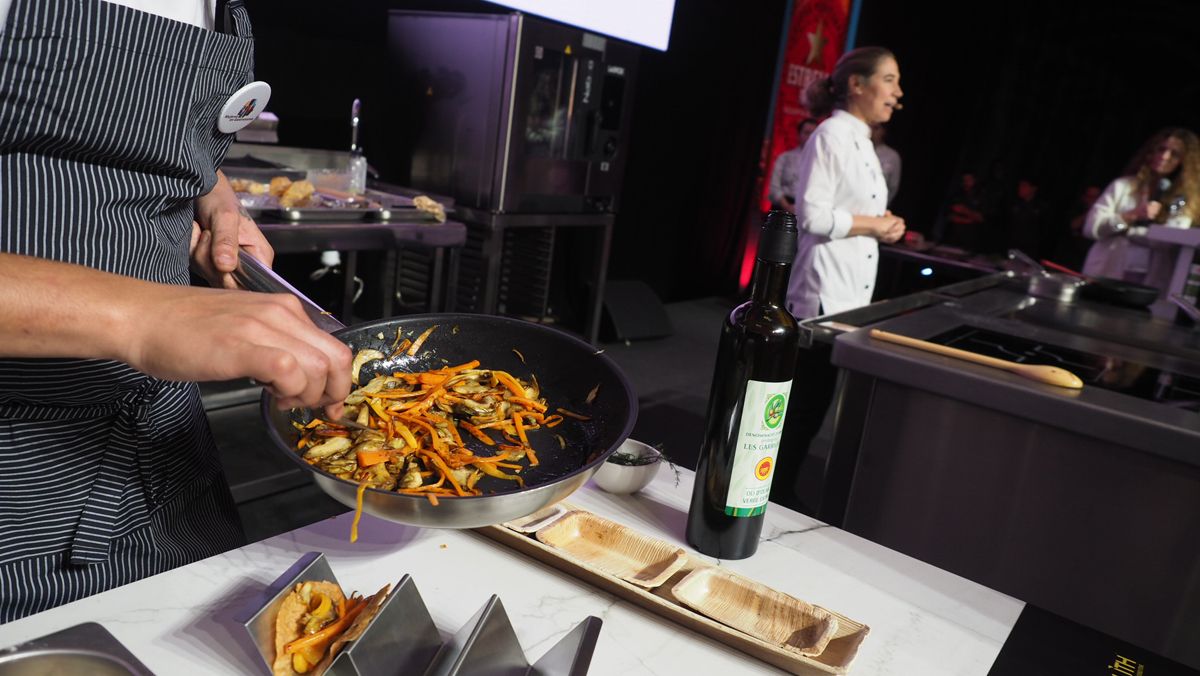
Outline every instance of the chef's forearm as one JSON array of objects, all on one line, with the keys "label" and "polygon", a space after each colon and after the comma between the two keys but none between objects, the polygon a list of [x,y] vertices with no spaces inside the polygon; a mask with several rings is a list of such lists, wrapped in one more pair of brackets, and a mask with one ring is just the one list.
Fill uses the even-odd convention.
[{"label": "chef's forearm", "polygon": [[117,359],[122,357],[121,344],[127,341],[129,324],[133,320],[123,300],[136,295],[138,287],[150,283],[77,265],[0,252],[0,357],[63,357]]}]

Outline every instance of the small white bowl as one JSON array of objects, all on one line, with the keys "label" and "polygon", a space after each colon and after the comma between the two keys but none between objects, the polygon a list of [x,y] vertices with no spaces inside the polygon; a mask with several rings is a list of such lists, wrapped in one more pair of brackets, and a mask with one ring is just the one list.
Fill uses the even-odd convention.
[{"label": "small white bowl", "polygon": [[655,477],[660,467],[662,456],[658,450],[644,443],[628,438],[614,453],[632,455],[641,458],[653,458],[653,461],[642,465],[621,465],[610,460],[602,464],[593,477],[595,484],[607,492],[617,494],[630,494],[645,488]]}]

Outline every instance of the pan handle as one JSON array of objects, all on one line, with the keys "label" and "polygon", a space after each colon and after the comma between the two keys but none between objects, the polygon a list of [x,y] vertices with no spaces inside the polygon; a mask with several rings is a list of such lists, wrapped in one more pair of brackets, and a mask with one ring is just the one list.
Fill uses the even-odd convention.
[{"label": "pan handle", "polygon": [[1017,261],[1029,267],[1032,273],[1044,276],[1049,276],[1049,274],[1041,264],[1020,250],[1015,248],[1009,250],[1007,254],[1008,259]]},{"label": "pan handle", "polygon": [[1075,277],[1081,278],[1087,280],[1087,276],[1081,273],[1046,259],[1042,259],[1040,262],[1044,267]]},{"label": "pan handle", "polygon": [[329,333],[345,328],[343,324],[268,267],[249,254],[239,250],[239,263],[232,276],[242,288],[250,291],[270,293],[285,293],[292,294],[300,300],[304,311],[317,327]]}]

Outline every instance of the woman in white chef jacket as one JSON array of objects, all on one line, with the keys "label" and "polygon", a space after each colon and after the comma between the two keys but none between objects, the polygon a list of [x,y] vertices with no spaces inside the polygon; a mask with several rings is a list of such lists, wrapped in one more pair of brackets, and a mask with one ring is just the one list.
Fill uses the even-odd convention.
[{"label": "woman in white chef jacket", "polygon": [[846,53],[837,63],[831,76],[812,83],[805,92],[805,104],[814,116],[830,115],[817,129],[803,150],[794,193],[797,197],[796,211],[801,232],[787,296],[789,309],[798,319],[845,311],[870,303],[878,264],[878,241],[892,243],[904,236],[905,221],[887,211],[887,186],[871,138],[871,125],[888,123],[902,96],[898,64],[890,51],[881,47],[862,47]]},{"label": "woman in white chef jacket", "polygon": [[[818,117],[828,115],[803,148],[794,191],[800,236],[787,294],[788,310],[799,319],[846,311],[871,303],[878,263],[878,242],[895,242],[904,236],[905,222],[887,210],[888,189],[871,137],[871,126],[889,122],[902,96],[898,64],[893,54],[883,47],[862,47],[843,54],[830,76],[813,82],[803,95],[809,112]],[[820,428],[836,386],[836,370],[829,362],[828,350],[800,350],[770,500],[811,513],[796,493],[797,479],[811,440]]]},{"label": "woman in white chef jacket", "polygon": [[1083,268],[1084,274],[1122,279],[1166,289],[1175,259],[1173,247],[1155,248],[1143,238],[1148,226],[1156,224],[1182,228],[1191,227],[1200,213],[1200,140],[1192,131],[1182,128],[1168,128],[1160,131],[1145,142],[1134,155],[1122,176],[1111,182],[1089,210],[1083,229],[1085,236],[1096,241],[1090,249]]}]

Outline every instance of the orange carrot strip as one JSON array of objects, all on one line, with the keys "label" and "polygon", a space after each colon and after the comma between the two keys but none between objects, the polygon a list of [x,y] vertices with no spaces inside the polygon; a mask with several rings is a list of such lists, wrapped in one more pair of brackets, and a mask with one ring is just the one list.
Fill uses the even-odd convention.
[{"label": "orange carrot strip", "polygon": [[395,340],[390,348],[393,355],[397,354],[407,347],[406,343],[404,347],[400,347],[403,336],[401,327],[397,327]]},{"label": "orange carrot strip", "polygon": [[431,460],[436,468],[440,471],[451,484],[460,496],[466,495],[466,491],[461,486],[454,477],[450,469],[441,457],[435,453],[424,452],[423,454]]},{"label": "orange carrot strip", "polygon": [[452,374],[462,371],[474,369],[480,365],[480,360],[471,360],[471,361],[455,366],[444,369],[442,370]]},{"label": "orange carrot strip", "polygon": [[476,426],[479,429],[485,429],[504,426],[508,424],[510,420],[504,419],[492,422],[480,424]]},{"label": "orange carrot strip", "polygon": [[444,443],[433,427],[428,423],[418,418],[406,415],[400,417],[406,421],[414,424],[422,428],[431,435],[431,444],[435,450],[440,450],[444,448]]},{"label": "orange carrot strip", "polygon": [[289,654],[294,653],[308,646],[321,644],[343,632],[363,610],[367,605],[365,599],[359,598],[358,602],[348,607],[345,613],[336,620],[327,625],[319,631],[302,637],[285,645],[285,652]]},{"label": "orange carrot strip", "polygon": [[350,539],[350,543],[355,543],[358,537],[358,527],[361,517],[363,509],[363,498],[365,490],[367,486],[367,480],[365,477],[360,482],[356,494],[356,509],[351,528]]},{"label": "orange carrot strip", "polygon": [[567,417],[570,417],[579,420],[586,421],[591,420],[591,417],[572,412],[560,407],[556,408],[557,412]]},{"label": "orange carrot strip", "polygon": [[539,413],[547,410],[547,406],[544,404],[535,400],[530,399],[524,396],[512,396],[509,400],[513,402],[518,403],[528,408],[533,409]]},{"label": "orange carrot strip", "polygon": [[470,460],[471,463],[485,463],[496,464],[507,461],[509,459],[507,454],[498,454],[500,455],[488,456],[472,456]]},{"label": "orange carrot strip", "polygon": [[405,399],[423,396],[424,392],[422,391],[385,391],[387,390],[376,393],[372,393],[370,396],[375,398],[384,399]]},{"label": "orange carrot strip", "polygon": [[360,467],[369,467],[387,461],[391,456],[391,452],[387,450],[382,449],[378,450],[363,450],[357,451],[357,462]]},{"label": "orange carrot strip", "polygon": [[548,416],[544,419],[543,423],[548,427],[554,427],[561,423],[564,419],[563,416],[555,414],[555,415]]},{"label": "orange carrot strip", "polygon": [[539,463],[536,453],[532,447],[528,447],[526,450],[526,455],[529,460],[531,466],[537,466]]},{"label": "orange carrot strip", "polygon": [[513,419],[518,437],[524,446],[529,446],[529,444],[521,418],[522,418],[521,413],[513,413]]},{"label": "orange carrot strip", "polygon": [[471,434],[484,443],[490,446],[496,443],[492,438],[473,425],[465,421],[459,421],[459,425],[465,429]]},{"label": "orange carrot strip", "polygon": [[410,448],[415,449],[419,448],[419,444],[409,428],[400,420],[393,420],[392,422],[393,426],[400,436]]},{"label": "orange carrot strip", "polygon": [[517,397],[525,398],[527,394],[524,389],[514,377],[503,371],[492,371],[493,375],[497,381],[507,388]]},{"label": "orange carrot strip", "polygon": [[425,372],[420,374],[419,375],[419,382],[424,385],[438,385],[446,381],[449,377],[448,375],[436,372]]},{"label": "orange carrot strip", "polygon": [[367,398],[366,402],[371,410],[383,420],[387,420],[390,416],[378,400],[373,398]]},{"label": "orange carrot strip", "polygon": [[445,393],[443,386],[438,386],[429,390],[427,394],[422,399],[409,409],[411,411],[418,411],[431,407],[438,396]]}]

